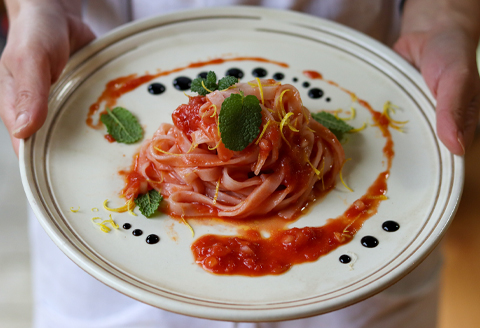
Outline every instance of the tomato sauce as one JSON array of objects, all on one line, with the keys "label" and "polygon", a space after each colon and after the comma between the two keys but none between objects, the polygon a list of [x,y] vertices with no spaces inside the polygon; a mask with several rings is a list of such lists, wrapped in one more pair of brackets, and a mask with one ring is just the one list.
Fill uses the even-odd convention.
[{"label": "tomato sauce", "polygon": [[[383,153],[387,161],[387,169],[381,172],[363,196],[357,200],[341,215],[333,219],[329,219],[324,226],[286,229],[285,225],[290,221],[279,218],[252,218],[241,223],[249,227],[237,236],[205,235],[195,241],[191,247],[195,261],[207,271],[218,274],[256,276],[281,274],[294,265],[317,260],[321,256],[352,240],[356,233],[367,219],[376,214],[380,203],[386,199],[387,183],[394,154],[393,143],[389,128],[390,121],[387,116],[373,109],[367,101],[358,98],[354,93],[341,87],[334,81],[324,80],[322,75],[315,71],[303,71],[304,75],[312,79],[319,79],[337,87],[348,94],[370,112],[375,123],[386,140]],[[195,63],[179,68],[141,76],[133,75],[118,78],[109,82],[104,91],[94,104],[90,106],[86,122],[88,126],[97,129],[103,126],[101,122],[93,124],[93,117],[99,110],[102,103],[111,108],[122,95],[155,78],[184,70],[188,68],[195,68],[232,61],[242,61],[246,60],[273,63],[288,68],[287,64],[256,57],[237,57],[228,59],[216,59]],[[188,104],[180,106],[172,115],[173,122],[188,136],[197,129],[200,122],[197,111],[206,102],[205,97],[191,97]],[[145,178],[136,172],[137,159],[130,170],[119,172],[125,176],[126,185],[121,193],[128,199],[135,198],[147,184]],[[287,168],[286,183],[303,183],[304,175],[310,174],[310,168],[292,164],[287,158],[293,154],[287,154],[290,150],[282,149],[279,159],[279,167]],[[277,129],[269,129],[264,139],[274,142],[280,139]],[[269,238],[263,237],[260,232],[264,230],[256,223],[260,219],[276,223],[271,225],[264,224],[263,228],[268,227]],[[215,216],[210,207],[198,204],[202,210]],[[265,151],[268,151],[269,145],[265,144]],[[222,222],[232,222],[227,219],[222,219]],[[316,196],[321,196],[321,192],[317,191]],[[293,156],[302,156],[299,152]],[[333,186],[328,186],[324,191]]]},{"label": "tomato sauce", "polygon": [[146,180],[141,174],[137,172],[138,166],[138,156],[137,154],[130,170],[126,171],[123,170],[119,171],[119,174],[124,176],[125,182],[125,186],[122,191],[122,195],[124,195],[127,200],[135,199],[143,188],[142,189],[142,184],[144,185],[146,184]]},{"label": "tomato sauce", "polygon": [[220,274],[231,274],[253,276],[259,276],[271,274],[280,274],[288,270],[292,265],[315,261],[321,256],[326,254],[340,246],[349,242],[367,219],[377,213],[378,206],[384,198],[387,191],[387,180],[389,174],[388,170],[381,173],[363,196],[352,204],[341,216],[329,220],[323,227],[309,227],[272,231],[269,238],[263,238],[257,229],[248,230],[244,235],[232,237],[212,235],[203,236],[194,242],[191,248],[196,262],[209,272]]},{"label": "tomato sauce", "polygon": [[[386,142],[382,152],[387,160],[387,169],[380,173],[364,195],[357,200],[341,215],[334,219],[329,219],[323,227],[311,227],[271,230],[268,238],[262,237],[258,229],[249,229],[243,235],[231,237],[227,236],[209,235],[203,236],[194,242],[191,247],[196,263],[202,266],[207,271],[218,274],[257,276],[280,274],[288,270],[291,266],[302,263],[315,261],[321,256],[352,240],[356,233],[367,219],[376,214],[381,201],[386,200],[387,183],[394,154],[392,137],[388,128],[390,121],[384,114],[374,110],[368,102],[358,98],[354,93],[346,89],[338,87],[358,101],[360,105],[369,111],[376,125],[381,130]],[[304,71],[305,75],[310,78],[323,80],[323,76],[319,73],[314,71]],[[338,86],[335,82],[326,80],[327,83]]]},{"label": "tomato sauce", "polygon": [[[189,101],[188,104],[183,104],[178,107],[172,114],[172,118],[174,125],[178,128],[192,141],[191,137],[191,133],[195,131],[200,127],[201,119],[199,115],[199,111],[202,106],[206,103],[206,97],[202,96],[198,96],[194,97],[189,97]],[[214,119],[212,119],[212,123],[215,123]]]},{"label": "tomato sauce", "polygon": [[[115,79],[108,82],[105,89],[95,103],[90,106],[87,116],[86,123],[89,127],[96,129],[100,129],[103,125],[99,119],[97,123],[94,123],[93,117],[99,110],[102,103],[105,103],[105,107],[112,109],[116,104],[117,99],[121,97],[122,95],[135,89],[139,86],[148,82],[158,77],[166,76],[175,73],[191,68],[198,68],[210,65],[216,65],[228,62],[237,61],[254,61],[274,64],[285,68],[289,67],[288,64],[281,62],[269,60],[261,57],[234,57],[232,58],[220,58],[204,61],[192,63],[186,66],[165,71],[161,71],[155,74],[147,74],[140,76],[133,74]],[[99,114],[103,114],[107,111],[103,111]]]},{"label": "tomato sauce", "polygon": [[106,134],[104,137],[107,141],[111,143],[116,142],[116,139],[111,135],[110,134]]}]

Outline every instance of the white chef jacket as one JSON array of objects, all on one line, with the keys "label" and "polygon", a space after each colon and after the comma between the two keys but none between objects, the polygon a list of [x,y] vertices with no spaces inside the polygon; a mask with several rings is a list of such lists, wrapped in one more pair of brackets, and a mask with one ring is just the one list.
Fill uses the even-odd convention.
[{"label": "white chef jacket", "polygon": [[[52,242],[31,213],[30,224],[34,295],[34,328],[41,328],[201,328],[277,328],[304,327],[355,328],[366,327],[373,328],[406,327],[433,328],[436,324],[439,278],[441,259],[439,250],[434,251],[420,266],[394,286],[367,300],[341,310],[307,319],[270,323],[238,323],[206,320],[175,314],[146,305],[121,294],[101,283],[83,271],[66,257]],[[82,10],[84,19],[98,36],[126,22],[158,14],[187,9],[238,4],[249,5],[259,5],[280,9],[296,10],[331,19],[359,30],[390,46],[397,39],[400,14],[400,0],[205,0],[84,0]]]},{"label": "white chef jacket", "polygon": [[92,29],[97,36],[101,35],[115,27],[130,21],[144,18],[160,14],[165,14],[181,10],[218,6],[241,5],[256,5],[278,9],[291,10],[302,12],[332,20],[348,26],[364,33],[388,45],[392,45],[398,37],[401,16],[400,9],[402,0],[84,0],[83,11],[84,20]]}]

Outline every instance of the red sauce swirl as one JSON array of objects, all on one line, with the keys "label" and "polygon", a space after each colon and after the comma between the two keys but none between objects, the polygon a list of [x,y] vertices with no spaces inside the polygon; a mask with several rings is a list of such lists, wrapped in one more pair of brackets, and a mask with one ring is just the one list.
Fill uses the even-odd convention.
[{"label": "red sauce swirl", "polygon": [[[392,138],[389,129],[389,119],[382,113],[374,110],[367,101],[357,98],[353,92],[338,86],[335,82],[326,80],[327,83],[337,86],[343,91],[358,100],[359,104],[370,112],[375,123],[386,140],[383,153],[387,161],[387,169],[379,174],[377,178],[362,197],[357,200],[341,215],[334,219],[330,219],[323,227],[311,227],[271,230],[269,238],[263,238],[257,229],[251,229],[242,235],[233,237],[212,235],[203,236],[194,242],[191,248],[196,262],[209,272],[219,274],[257,276],[281,274],[289,269],[292,265],[315,261],[321,256],[350,241],[366,220],[376,214],[381,201],[385,200],[385,196],[387,192],[387,183],[394,154]],[[313,71],[304,71],[305,76],[314,79],[324,79],[320,73]]]},{"label": "red sauce swirl", "polygon": [[[381,172],[363,196],[356,200],[342,215],[330,220],[323,227],[286,228],[270,228],[270,237],[266,238],[262,237],[259,228],[252,227],[239,236],[228,236],[206,235],[196,240],[191,247],[195,261],[206,270],[218,274],[231,274],[254,276],[282,274],[295,264],[314,261],[340,246],[349,242],[367,219],[376,214],[380,203],[384,200],[387,192],[387,182],[394,154],[393,143],[389,128],[389,121],[386,116],[372,108],[368,102],[357,98],[354,93],[341,87],[334,81],[324,80],[329,84],[336,86],[356,99],[358,103],[370,112],[375,123],[386,140],[383,152],[387,162],[386,170]],[[102,94],[90,107],[86,122],[90,127],[98,129],[102,123],[93,124],[93,117],[103,103],[110,108],[116,105],[116,100],[124,94],[157,77],[168,75],[189,68],[194,68],[231,61],[240,61],[247,60],[273,63],[283,67],[289,67],[285,64],[256,57],[239,57],[227,59],[215,59],[153,74],[147,74],[142,76],[130,75],[110,81]],[[205,102],[205,97],[192,97],[189,103],[178,108],[172,116],[174,123],[188,135],[197,128],[199,121],[195,119],[197,111]],[[130,171],[119,172],[125,175],[126,185],[122,193],[129,199],[136,196],[148,185],[143,177],[135,172],[136,161]],[[295,180],[302,184],[303,167],[292,167],[286,179]],[[313,71],[305,71],[304,75],[312,79],[324,79],[320,73]],[[272,135],[270,139],[274,142],[278,135]],[[202,209],[211,213],[211,208],[206,207]],[[286,221],[279,218],[283,223],[279,225],[285,225]],[[266,150],[270,146],[265,144]]]}]

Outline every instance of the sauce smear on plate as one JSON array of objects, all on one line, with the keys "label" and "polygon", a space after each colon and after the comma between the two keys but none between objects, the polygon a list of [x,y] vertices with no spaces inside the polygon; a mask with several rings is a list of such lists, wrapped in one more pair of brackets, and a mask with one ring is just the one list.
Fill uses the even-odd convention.
[{"label": "sauce smear on plate", "polygon": [[[325,80],[320,73],[313,71],[302,72],[307,78],[322,80],[337,87],[348,94],[362,106],[369,111],[376,126],[381,132],[386,141],[383,151],[386,162],[386,169],[378,175],[364,195],[351,204],[345,212],[336,218],[330,219],[322,227],[284,228],[289,221],[279,217],[275,227],[267,228],[269,237],[262,237],[262,231],[253,222],[259,218],[252,218],[250,227],[237,236],[205,235],[196,240],[191,247],[195,261],[207,271],[218,274],[256,276],[281,274],[289,269],[292,265],[314,261],[338,247],[351,241],[366,220],[376,214],[380,203],[387,198],[387,182],[394,155],[393,142],[389,128],[390,121],[387,114],[376,111],[364,100],[360,99],[352,92],[339,86],[336,82]],[[86,124],[97,129],[103,126],[101,122],[93,124],[93,116],[99,110],[101,102],[111,108],[122,95],[155,78],[187,69],[222,63],[229,61],[242,61],[247,60],[272,63],[286,68],[286,64],[255,57],[239,57],[228,59],[215,59],[153,74],[147,74],[142,76],[132,75],[118,78],[107,83],[105,90],[95,103],[90,106]],[[192,103],[187,105],[173,117],[185,132],[194,130],[197,123],[188,116],[190,111],[196,111],[205,102],[204,97],[197,97]],[[134,190],[138,193],[145,179],[139,175],[133,170],[120,172],[126,176],[127,185],[122,193],[130,198],[137,196],[128,190]],[[135,229],[132,234],[139,235],[141,230]]]}]

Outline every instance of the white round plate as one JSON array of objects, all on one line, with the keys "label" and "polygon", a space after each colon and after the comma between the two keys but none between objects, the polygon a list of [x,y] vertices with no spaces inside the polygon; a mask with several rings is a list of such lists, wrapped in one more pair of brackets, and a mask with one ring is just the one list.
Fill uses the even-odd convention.
[{"label": "white round plate", "polygon": [[[236,7],[184,12],[137,22],[121,28],[88,46],[72,58],[60,80],[51,90],[48,118],[43,128],[24,143],[21,149],[21,173],[28,198],[43,227],[62,251],[83,269],[109,286],[140,301],[174,312],[204,318],[238,321],[266,321],[299,318],[328,312],[360,301],[391,285],[410,271],[429,254],[442,237],[456,209],[463,184],[463,159],[450,154],[435,136],[434,101],[418,72],[388,48],[357,32],[337,24],[297,13],[246,7]],[[134,237],[130,230],[118,229],[105,234],[91,220],[95,215],[107,219],[109,214],[102,207],[103,200],[110,199],[110,206],[121,206],[123,202],[119,195],[124,183],[119,170],[128,169],[139,146],[107,142],[104,138],[105,130],[93,130],[85,124],[88,108],[100,95],[108,81],[121,76],[150,73],[186,66],[194,62],[243,56],[264,58],[289,64],[287,68],[275,64],[246,60],[188,69],[152,80],[166,85],[164,94],[156,96],[147,93],[147,83],[122,96],[117,104],[131,110],[145,128],[145,137],[151,136],[162,122],[171,122],[171,113],[179,105],[188,101],[185,95],[172,86],[172,81],[179,76],[194,78],[201,72],[214,70],[220,78],[231,67],[241,68],[245,73],[244,82],[253,79],[252,69],[263,66],[269,77],[278,72],[285,74],[282,82],[292,84],[299,89],[305,106],[312,111],[357,108],[357,117],[349,123],[356,127],[373,120],[366,110],[339,88],[322,80],[310,79],[301,72],[314,69],[368,102],[379,112],[387,100],[400,107],[393,118],[400,121],[409,120],[404,133],[392,130],[395,154],[388,184],[388,199],[380,204],[378,213],[367,221],[351,242],[334,250],[316,261],[294,266],[284,274],[258,277],[217,275],[206,272],[194,262],[190,246],[195,239],[205,234],[233,234],[234,228],[224,225],[202,225],[200,221],[190,221],[196,233],[194,239],[186,226],[163,214],[151,219],[126,213],[112,215],[120,225],[127,222],[144,231],[143,237]],[[375,126],[369,126],[363,131],[349,136],[344,148],[349,161],[343,171],[344,178],[355,191],[350,193],[340,183],[321,201],[291,226],[321,226],[329,219],[340,215],[365,192],[386,165],[382,150],[385,140]],[[376,248],[365,248],[359,241],[366,235],[374,236],[380,241]],[[339,257],[348,252],[356,254],[358,258],[352,267],[339,262]],[[400,223],[400,229],[394,233],[384,231],[381,226],[386,219]],[[325,95],[317,100],[306,95],[313,86],[322,89]],[[150,245],[145,242],[145,236],[152,233],[161,237],[158,244]],[[70,212],[71,207],[80,207],[79,213]],[[91,208],[100,208],[97,214]]]}]

